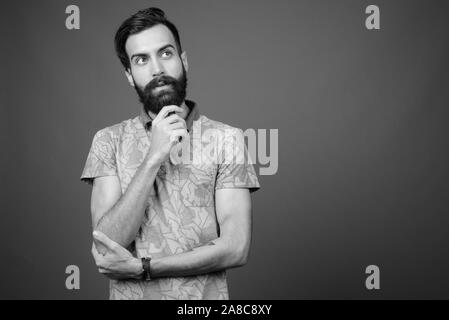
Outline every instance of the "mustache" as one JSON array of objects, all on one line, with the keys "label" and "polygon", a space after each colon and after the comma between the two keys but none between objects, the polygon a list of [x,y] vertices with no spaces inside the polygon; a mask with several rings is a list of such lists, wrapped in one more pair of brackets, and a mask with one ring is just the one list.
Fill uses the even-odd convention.
[{"label": "mustache", "polygon": [[162,75],[158,77],[153,79],[145,86],[144,91],[147,92],[152,92],[150,91],[160,86],[169,85],[176,86],[178,82],[176,79],[170,76],[164,75]]}]

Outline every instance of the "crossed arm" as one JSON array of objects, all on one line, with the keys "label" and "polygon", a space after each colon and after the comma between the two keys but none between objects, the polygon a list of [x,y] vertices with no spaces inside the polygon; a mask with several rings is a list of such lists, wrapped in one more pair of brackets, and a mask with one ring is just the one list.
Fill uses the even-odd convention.
[{"label": "crossed arm", "polygon": [[[233,189],[217,189],[215,193],[215,201],[217,220],[220,227],[220,234],[218,238],[209,243],[190,251],[161,258],[155,258],[151,260],[151,274],[153,278],[162,277],[188,276],[212,272],[244,265],[248,257],[251,239],[251,201],[250,194],[248,189],[231,188]],[[131,197],[140,195],[121,194],[120,183],[117,177],[113,176],[95,178],[93,188],[91,206],[94,231],[94,244],[91,249],[100,272],[113,279],[126,279],[133,278],[137,279],[141,277],[142,267],[140,260],[132,256],[130,252],[125,249],[135,237],[145,209],[141,208],[141,214],[125,214],[130,211],[125,207],[133,204]],[[132,184],[126,192],[131,192]],[[128,221],[132,218],[136,221]]]}]

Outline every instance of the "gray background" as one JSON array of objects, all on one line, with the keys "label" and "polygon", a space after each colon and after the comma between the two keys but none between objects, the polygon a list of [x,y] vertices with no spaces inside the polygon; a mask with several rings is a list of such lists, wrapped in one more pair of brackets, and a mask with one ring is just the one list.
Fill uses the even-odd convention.
[{"label": "gray background", "polygon": [[[190,62],[188,97],[198,102],[201,111],[209,117],[242,128],[279,128],[279,170],[275,176],[260,176],[262,189],[254,194],[254,236],[250,262],[243,268],[229,271],[230,294],[233,299],[374,298],[449,298],[448,222],[449,196],[448,108],[449,96],[449,1],[145,1],[15,1],[1,3],[2,68],[1,137],[2,142],[0,240],[0,298],[21,298],[102,299],[108,297],[108,281],[98,274],[91,255],[90,187],[78,181],[94,134],[101,128],[135,116],[140,107],[133,89],[128,86],[121,66],[113,50],[113,35],[119,24],[137,9],[159,5],[177,25]],[[365,7],[376,3],[381,9],[381,31],[367,31],[364,25]],[[76,3],[81,9],[81,30],[72,32],[65,28],[65,7]],[[365,266],[377,264],[381,271],[381,291],[365,290]],[[81,290],[65,290],[65,266],[77,264],[81,270]]]}]

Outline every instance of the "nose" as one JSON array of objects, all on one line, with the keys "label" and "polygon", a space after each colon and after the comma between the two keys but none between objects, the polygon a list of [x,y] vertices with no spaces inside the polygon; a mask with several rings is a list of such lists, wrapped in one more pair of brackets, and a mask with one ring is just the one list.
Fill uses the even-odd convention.
[{"label": "nose", "polygon": [[152,76],[155,77],[162,75],[164,73],[163,68],[161,64],[158,60],[159,59],[154,59],[153,61]]}]

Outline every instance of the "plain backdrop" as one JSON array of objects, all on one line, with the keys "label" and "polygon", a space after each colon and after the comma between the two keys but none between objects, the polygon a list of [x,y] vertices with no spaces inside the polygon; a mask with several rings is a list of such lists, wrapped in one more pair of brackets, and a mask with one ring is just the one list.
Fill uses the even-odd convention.
[{"label": "plain backdrop", "polygon": [[[188,97],[197,102],[201,112],[210,118],[241,128],[279,129],[279,169],[275,175],[259,177],[262,188],[253,195],[253,244],[249,263],[244,267],[227,272],[231,299],[392,298],[449,298],[448,216],[449,208],[449,110],[449,1],[322,1],[222,1],[212,0],[168,1],[64,1],[58,0],[24,1],[2,1],[1,8],[1,64],[2,68],[1,131],[0,298],[63,299],[108,299],[108,280],[98,273],[91,255],[90,187],[79,180],[95,131],[136,116],[141,108],[135,92],[128,84],[113,47],[114,33],[121,22],[139,9],[154,6],[162,8],[177,26],[190,63]],[[370,4],[379,5],[381,29],[372,31],[365,29],[365,8]],[[79,266],[81,273],[81,290],[67,291],[65,267],[73,264]],[[370,291],[365,288],[365,268],[372,264],[379,266],[381,290]],[[81,12],[81,30],[67,30],[65,7],[77,4]]]}]

